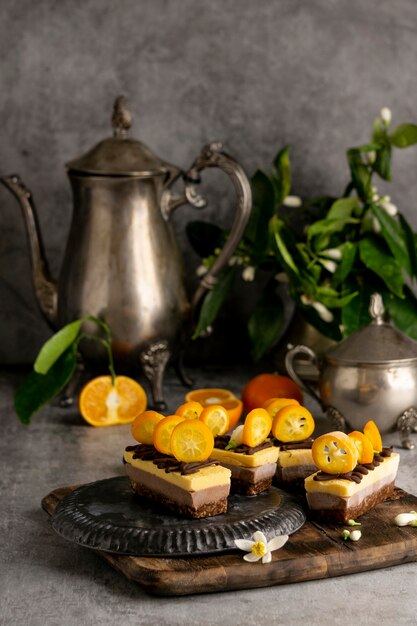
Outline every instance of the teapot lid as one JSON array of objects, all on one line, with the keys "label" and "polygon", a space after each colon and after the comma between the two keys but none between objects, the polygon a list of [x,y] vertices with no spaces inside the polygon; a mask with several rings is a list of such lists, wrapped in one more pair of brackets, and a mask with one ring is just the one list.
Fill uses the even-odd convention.
[{"label": "teapot lid", "polygon": [[100,142],[82,156],[71,161],[66,165],[69,170],[85,174],[117,176],[151,177],[156,175],[179,172],[177,168],[165,162],[158,157],[143,143],[127,136],[132,122],[132,116],[127,106],[127,100],[124,96],[120,96],[115,100],[112,118],[113,136]]},{"label": "teapot lid", "polygon": [[375,364],[377,363],[417,359],[417,342],[408,337],[383,319],[384,307],[381,295],[375,292],[371,297],[369,311],[372,318],[372,322],[354,333],[326,352],[325,356],[326,360],[334,360],[340,362],[352,364],[365,363]]}]

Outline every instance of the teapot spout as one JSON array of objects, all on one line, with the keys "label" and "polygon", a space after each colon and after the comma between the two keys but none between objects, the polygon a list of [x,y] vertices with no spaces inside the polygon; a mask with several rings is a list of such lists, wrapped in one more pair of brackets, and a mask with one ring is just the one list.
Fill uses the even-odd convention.
[{"label": "teapot spout", "polygon": [[57,285],[51,278],[44,250],[42,238],[37,218],[36,211],[31,192],[26,187],[17,175],[0,176],[0,181],[15,197],[18,201],[21,207],[24,219],[29,245],[32,270],[32,276],[36,297],[41,311],[49,325],[55,327],[57,323]]}]

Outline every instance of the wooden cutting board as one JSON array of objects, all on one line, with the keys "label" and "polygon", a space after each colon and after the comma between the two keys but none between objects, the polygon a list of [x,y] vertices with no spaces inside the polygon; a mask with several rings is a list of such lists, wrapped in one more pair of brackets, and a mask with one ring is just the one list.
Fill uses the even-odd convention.
[{"label": "wooden cutting board", "polygon": [[[217,556],[178,558],[132,557],[97,551],[100,556],[129,579],[137,582],[152,593],[160,595],[182,595],[254,588],[325,578],[366,571],[417,561],[417,529],[412,527],[397,527],[394,523],[395,515],[417,509],[417,497],[407,493],[400,489],[396,489],[393,497],[360,518],[362,537],[358,542],[344,541],[341,537],[342,526],[307,521],[303,528],[290,537],[287,543],[282,549],[272,553],[271,564],[248,563],[243,560],[243,552]],[[55,489],[42,500],[42,507],[50,516],[63,497],[78,486]]]}]

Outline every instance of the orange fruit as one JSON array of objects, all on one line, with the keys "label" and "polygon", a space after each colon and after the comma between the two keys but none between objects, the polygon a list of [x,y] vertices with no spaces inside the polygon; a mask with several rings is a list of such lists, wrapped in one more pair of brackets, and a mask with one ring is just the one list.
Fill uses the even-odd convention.
[{"label": "orange fruit", "polygon": [[204,408],[199,418],[205,425],[209,427],[214,437],[225,434],[229,428],[229,417],[228,412],[223,406],[219,405],[214,405]]},{"label": "orange fruit", "polygon": [[195,401],[188,401],[177,408],[175,414],[188,419],[198,419],[201,414],[203,410],[203,406],[199,402]]},{"label": "orange fruit", "polygon": [[124,376],[116,376],[114,387],[111,376],[105,375],[91,379],[83,388],[79,397],[79,409],[83,418],[92,426],[107,426],[132,422],[136,417],[146,409],[147,403],[146,393],[141,385],[131,378]]},{"label": "orange fruit", "polygon": [[376,424],[373,420],[369,420],[365,425],[363,431],[366,436],[371,442],[375,451],[381,452],[383,447],[381,435],[379,430]]},{"label": "orange fruit", "polygon": [[131,433],[134,439],[140,443],[149,445],[153,445],[153,436],[154,430],[159,421],[161,421],[164,417],[163,415],[153,410],[149,410],[142,413],[136,417],[131,427]]},{"label": "orange fruit", "polygon": [[233,428],[237,423],[241,416],[243,408],[243,404],[241,400],[234,395],[230,390],[219,388],[205,388],[201,389],[198,389],[188,392],[184,398],[188,401],[198,401],[204,408],[216,404],[221,405],[228,411],[229,417],[229,429]]},{"label": "orange fruit", "polygon": [[214,447],[214,438],[209,428],[201,420],[184,420],[173,429],[170,441],[172,453],[178,461],[185,462],[201,462],[207,460],[212,452]]},{"label": "orange fruit", "polygon": [[347,435],[354,441],[354,442],[358,450],[359,457],[357,462],[367,464],[372,463],[374,455],[374,451],[372,443],[366,435],[359,431],[353,431]]},{"label": "orange fruit", "polygon": [[340,431],[334,431],[318,437],[313,443],[312,448],[312,454],[314,462],[319,469],[324,472],[330,474],[340,474],[352,471],[356,465],[358,460],[358,451],[351,437]]},{"label": "orange fruit", "polygon": [[290,405],[299,405],[299,402],[297,400],[290,398],[271,398],[265,402],[263,407],[267,410],[271,417],[273,419],[280,410],[284,407]]},{"label": "orange fruit", "polygon": [[272,428],[272,433],[275,438],[283,442],[298,441],[302,441],[309,438],[314,431],[315,425],[313,416],[306,408],[297,404],[295,405],[288,405],[281,408],[273,419]]},{"label": "orange fruit", "polygon": [[262,408],[256,408],[247,415],[244,424],[242,439],[242,443],[251,447],[255,447],[263,443],[270,433],[272,425],[272,420],[268,412]]},{"label": "orange fruit", "polygon": [[172,455],[171,446],[170,442],[173,429],[181,422],[185,420],[185,418],[177,415],[169,415],[171,416],[165,417],[156,423],[153,433],[153,444],[156,449],[163,454]]},{"label": "orange fruit", "polygon": [[263,407],[268,399],[281,397],[295,399],[301,403],[303,399],[302,391],[298,385],[288,377],[269,373],[265,373],[254,377],[247,382],[242,392],[242,398],[246,411],[250,411],[258,407]]}]

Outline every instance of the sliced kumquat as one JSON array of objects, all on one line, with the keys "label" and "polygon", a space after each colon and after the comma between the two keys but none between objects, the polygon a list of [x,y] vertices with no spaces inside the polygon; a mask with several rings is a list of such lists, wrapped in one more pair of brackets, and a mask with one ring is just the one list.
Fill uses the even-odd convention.
[{"label": "sliced kumquat", "polygon": [[173,429],[171,437],[171,447],[172,453],[178,461],[189,463],[192,462],[201,462],[207,460],[212,452],[214,447],[214,438],[212,433],[208,427],[200,420],[184,420]]},{"label": "sliced kumquat", "polygon": [[358,458],[358,462],[367,464],[372,463],[374,455],[374,449],[372,443],[368,437],[363,433],[359,431],[353,431],[347,435],[354,441],[354,442],[358,450],[359,457]]},{"label": "sliced kumquat", "polygon": [[175,413],[180,416],[186,419],[198,419],[201,414],[203,410],[203,406],[197,401],[188,401],[177,408]]},{"label": "sliced kumquat", "polygon": [[199,418],[211,431],[214,437],[225,434],[229,428],[229,418],[228,411],[223,406],[219,405],[213,405],[205,408],[202,412]]},{"label": "sliced kumquat", "polygon": [[352,439],[347,435],[340,431],[334,431],[318,437],[313,443],[312,448],[312,454],[314,462],[320,471],[330,474],[341,474],[352,471],[358,462],[358,450]]},{"label": "sliced kumquat", "polygon": [[299,405],[287,405],[280,409],[275,416],[272,425],[272,433],[275,438],[283,442],[298,441],[302,441],[309,438],[314,431],[315,425],[314,418],[308,409]]},{"label": "sliced kumquat", "polygon": [[262,408],[255,408],[246,417],[245,419],[242,437],[242,443],[251,447],[255,447],[264,442],[270,433],[272,425],[272,420],[268,412]]},{"label": "sliced kumquat", "polygon": [[131,433],[134,439],[140,443],[149,445],[153,445],[153,435],[155,427],[164,417],[163,415],[153,410],[149,410],[144,412],[136,417],[131,427]]},{"label": "sliced kumquat", "polygon": [[363,431],[366,436],[371,442],[375,451],[381,452],[383,447],[382,438],[379,430],[376,424],[373,420],[369,420],[365,425]]},{"label": "sliced kumquat", "polygon": [[233,428],[237,423],[241,416],[243,408],[243,404],[241,400],[235,396],[233,392],[229,390],[220,388],[205,388],[189,391],[184,398],[188,401],[198,401],[204,408],[210,406],[219,404],[220,405],[227,409],[229,416],[229,428]]},{"label": "sliced kumquat", "polygon": [[263,407],[267,410],[271,417],[273,419],[280,410],[286,406],[293,405],[299,405],[299,403],[296,399],[286,398],[271,398],[265,402]]},{"label": "sliced kumquat", "polygon": [[117,376],[113,387],[111,376],[107,375],[94,378],[83,387],[79,397],[79,409],[82,416],[91,426],[107,426],[132,422],[136,417],[146,409],[147,401],[146,393],[140,384],[131,378],[124,376]]},{"label": "sliced kumquat", "polygon": [[172,455],[171,446],[171,436],[174,429],[177,425],[185,420],[185,418],[177,415],[170,415],[157,422],[153,432],[153,444],[156,449],[163,454]]}]

